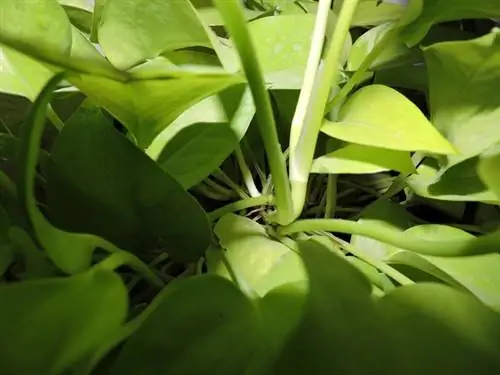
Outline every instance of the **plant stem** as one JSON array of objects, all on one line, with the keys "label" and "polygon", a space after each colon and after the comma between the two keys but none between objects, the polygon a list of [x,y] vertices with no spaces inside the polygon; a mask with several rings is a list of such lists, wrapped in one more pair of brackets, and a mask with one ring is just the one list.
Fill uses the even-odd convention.
[{"label": "plant stem", "polygon": [[351,244],[338,238],[333,239],[338,242],[346,250],[358,258],[371,265],[397,282],[403,286],[408,285],[414,284],[414,282],[409,278],[389,265],[382,261],[371,257]]},{"label": "plant stem", "polygon": [[247,193],[237,184],[220,168],[218,168],[216,172],[212,175],[216,178],[228,185],[235,193],[239,195],[241,199],[244,199],[249,197]]},{"label": "plant stem", "polygon": [[290,187],[284,159],[279,141],[274,117],[269,96],[265,86],[264,76],[260,66],[252,40],[248,32],[241,2],[237,0],[215,0],[216,5],[222,16],[227,30],[232,37],[235,45],[239,53],[242,66],[247,77],[249,86],[252,93],[256,109],[256,115],[259,128],[268,160],[271,173],[275,187],[276,204],[277,208],[276,221],[280,224],[287,224],[291,221],[292,207]]},{"label": "plant stem", "polygon": [[108,242],[102,247],[111,252],[112,253],[108,257],[96,265],[95,267],[104,268],[104,269],[113,270],[123,265],[127,265],[131,267],[142,274],[146,278],[154,285],[162,289],[165,285],[164,281],[153,271],[147,265],[134,255],[128,252],[118,249],[114,245],[110,247]]},{"label": "plant stem", "polygon": [[329,174],[328,176],[326,192],[325,195],[326,195],[325,218],[333,218],[335,215],[337,200],[337,183],[338,175],[334,174]]},{"label": "plant stem", "polygon": [[247,164],[240,146],[238,144],[234,151],[238,165],[242,174],[243,180],[248,191],[251,197],[257,197],[261,195],[256,186],[251,172]]},{"label": "plant stem", "polygon": [[213,211],[208,214],[208,216],[211,221],[215,221],[226,214],[234,212],[253,207],[260,206],[269,205],[273,202],[273,197],[268,195],[261,195],[263,196],[249,198],[234,202]]},{"label": "plant stem", "polygon": [[313,232],[320,231],[358,235],[364,236],[373,239],[404,249],[425,255],[430,255],[447,257],[466,256],[490,253],[497,253],[500,251],[496,244],[500,237],[500,231],[495,232],[478,238],[472,238],[468,240],[430,240],[424,237],[416,236],[410,234],[386,227],[375,222],[363,221],[355,221],[340,219],[307,219],[303,220],[299,220],[287,226],[278,229],[279,234],[283,236],[303,232]]},{"label": "plant stem", "polygon": [[366,57],[353,75],[337,94],[326,106],[324,112],[325,114],[333,110],[338,106],[340,106],[357,84],[361,83],[366,72],[371,66],[380,54],[393,39],[397,35],[395,27],[387,32]]},{"label": "plant stem", "polygon": [[342,2],[342,7],[335,27],[324,63],[322,69],[318,69],[315,79],[314,95],[309,98],[309,103],[308,108],[304,122],[308,126],[303,126],[297,141],[296,146],[290,156],[290,178],[292,189],[293,213],[292,221],[300,216],[304,206],[307,189],[307,183],[311,167],[318,136],[324,115],[324,110],[331,91],[332,84],[336,84],[340,73],[339,64],[344,46],[346,36],[349,32],[351,21],[359,0],[350,0]]},{"label": "plant stem", "polygon": [[292,155],[299,137],[305,124],[306,115],[309,109],[311,102],[316,74],[320,63],[329,14],[331,6],[332,0],[319,0],[319,5],[312,37],[311,47],[309,53],[303,81],[294,115],[291,124],[289,148]]},{"label": "plant stem", "polygon": [[50,104],[47,108],[47,117],[52,123],[56,128],[57,130],[61,131],[64,126],[64,123],[56,113],[51,105]]}]

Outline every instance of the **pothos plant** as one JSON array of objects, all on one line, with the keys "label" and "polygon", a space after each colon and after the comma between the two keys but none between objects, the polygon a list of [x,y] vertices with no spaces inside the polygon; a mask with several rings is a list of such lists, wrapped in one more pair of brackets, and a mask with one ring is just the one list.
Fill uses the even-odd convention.
[{"label": "pothos plant", "polygon": [[497,206],[500,200],[500,34],[494,27],[500,12],[498,0],[420,0],[398,1],[360,0],[279,1],[195,0],[3,0],[0,4],[0,83],[2,112],[0,238],[0,373],[5,374],[445,374],[500,374],[500,213]]}]

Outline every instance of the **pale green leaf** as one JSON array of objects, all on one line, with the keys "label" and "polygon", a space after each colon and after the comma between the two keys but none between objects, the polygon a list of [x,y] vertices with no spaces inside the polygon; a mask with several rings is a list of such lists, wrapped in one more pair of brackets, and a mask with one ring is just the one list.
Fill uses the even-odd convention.
[{"label": "pale green leaf", "polygon": [[255,108],[250,91],[244,85],[238,85],[223,91],[202,101],[191,107],[181,115],[158,135],[147,150],[148,155],[154,159],[186,188],[191,187],[213,172],[229,155],[246,132],[255,113]]},{"label": "pale green leaf", "polygon": [[500,73],[498,67],[500,63],[500,33],[492,33],[483,37],[466,41],[439,43],[426,48],[424,52],[429,78],[431,120],[438,130],[444,134],[458,151],[457,156],[450,156],[446,164],[450,166],[479,154],[495,143],[500,141],[500,133],[496,124],[500,121],[500,99],[496,94],[497,88],[500,84]]},{"label": "pale green leaf", "polygon": [[[226,88],[241,82],[241,77],[224,74],[220,75],[214,75],[200,76],[190,73],[181,78],[136,80],[125,83],[101,77],[86,75],[72,76],[67,79],[96,103],[103,107],[128,128],[135,137],[140,147],[147,147],[156,136],[178,116],[193,104]],[[177,72],[173,71],[174,77]]]},{"label": "pale green leaf", "polygon": [[[366,57],[381,40],[394,26],[390,23],[385,23],[370,29],[357,39],[353,45],[350,52],[348,62],[346,68],[351,71],[356,71],[360,66]],[[414,59],[416,52],[409,49],[402,41],[395,39],[386,44],[383,50],[369,68],[374,69],[390,63],[395,64],[402,63],[406,61]]]},{"label": "pale green leaf", "polygon": [[60,55],[69,55],[71,47],[72,36],[71,25],[62,7],[54,0],[21,1],[15,0],[5,0],[0,3],[0,35],[3,35],[0,39],[15,40],[26,46],[42,51],[44,53],[54,53]]},{"label": "pale green leaf", "polygon": [[277,17],[265,17],[249,23],[248,28],[255,45],[258,59],[265,76],[266,83],[270,88],[277,89],[299,89],[302,84],[303,78],[311,43],[311,37],[314,26],[315,16],[311,14],[304,14],[300,15],[288,15]]},{"label": "pale green leaf", "polygon": [[344,105],[340,111],[337,122],[325,121],[321,130],[332,137],[346,141],[365,145],[404,151],[428,151],[441,154],[455,153],[455,151],[449,143],[434,127],[420,110],[410,100],[395,90],[383,85],[371,85],[358,90]]},{"label": "pale green leaf", "polygon": [[500,362],[498,355],[500,348],[500,315],[488,308],[471,296],[448,287],[436,284],[416,284],[399,288],[377,301],[377,308],[384,318],[379,323],[385,322],[387,330],[394,334],[394,343],[399,351],[388,360],[400,363],[399,374],[416,375],[437,373],[458,375],[483,374],[494,374],[500,372]]},{"label": "pale green leaf", "polygon": [[217,168],[231,153],[239,142],[227,123],[196,123],[182,129],[166,144],[157,160],[158,164],[168,173],[173,177],[186,189],[193,187],[214,172]]},{"label": "pale green leaf", "polygon": [[[400,18],[404,10],[404,6],[396,1],[386,1],[380,2],[380,0],[360,0],[356,10],[352,22],[352,26],[365,26],[378,25],[387,22],[397,20]],[[334,9],[338,12],[341,2],[337,1],[334,4]]]},{"label": "pale green leaf", "polygon": [[155,57],[166,51],[195,46],[212,47],[203,26],[199,20],[191,3],[187,0],[166,1],[162,0],[107,0],[99,23],[98,36],[99,42],[111,63],[121,69],[129,68],[149,58]]},{"label": "pale green leaf", "polygon": [[349,144],[332,152],[315,159],[312,166],[311,173],[346,174],[357,174],[376,173],[389,170],[393,170],[410,173],[415,170],[410,156],[408,152],[398,151],[355,144]]},{"label": "pale green leaf", "polygon": [[[299,262],[292,258],[301,259],[293,251],[283,244],[269,237],[264,227],[250,219],[232,214],[229,214],[221,218],[217,223],[214,230],[222,247],[226,250],[226,255],[229,263],[238,277],[247,285],[251,287],[257,294],[262,296],[268,292],[268,288],[303,279],[303,271]],[[220,262],[214,266],[212,272],[230,277],[224,263]]]}]

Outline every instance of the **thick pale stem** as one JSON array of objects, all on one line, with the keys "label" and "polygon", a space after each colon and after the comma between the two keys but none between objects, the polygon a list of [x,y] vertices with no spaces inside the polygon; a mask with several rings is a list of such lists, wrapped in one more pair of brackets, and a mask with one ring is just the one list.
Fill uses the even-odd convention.
[{"label": "thick pale stem", "polygon": [[234,151],[245,185],[251,197],[257,197],[261,195],[256,186],[251,172],[247,164],[243,153],[239,144]]},{"label": "thick pale stem", "polygon": [[316,77],[312,95],[304,123],[308,125],[303,127],[297,141],[295,151],[290,158],[290,177],[292,189],[293,211],[293,219],[296,219],[302,212],[307,191],[307,183],[316,145],[317,140],[331,88],[332,84],[336,83],[340,74],[339,67],[346,37],[348,35],[351,21],[359,0],[345,0],[343,3],[322,69],[318,70]]},{"label": "thick pale stem", "polygon": [[314,28],[312,38],[311,45],[303,81],[293,119],[291,124],[289,149],[292,156],[299,137],[305,124],[306,115],[311,102],[316,74],[320,63],[331,5],[332,0],[319,0],[319,4]]}]

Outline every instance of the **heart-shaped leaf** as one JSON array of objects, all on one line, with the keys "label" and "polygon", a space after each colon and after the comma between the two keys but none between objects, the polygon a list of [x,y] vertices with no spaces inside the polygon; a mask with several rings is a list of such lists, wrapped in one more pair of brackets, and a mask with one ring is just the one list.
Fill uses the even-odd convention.
[{"label": "heart-shaped leaf", "polygon": [[441,154],[456,153],[449,143],[434,127],[414,104],[401,94],[395,90],[383,85],[371,85],[358,90],[344,105],[340,111],[337,122],[325,121],[322,127],[321,131],[332,137],[350,142],[395,150],[414,151],[428,151]]}]

